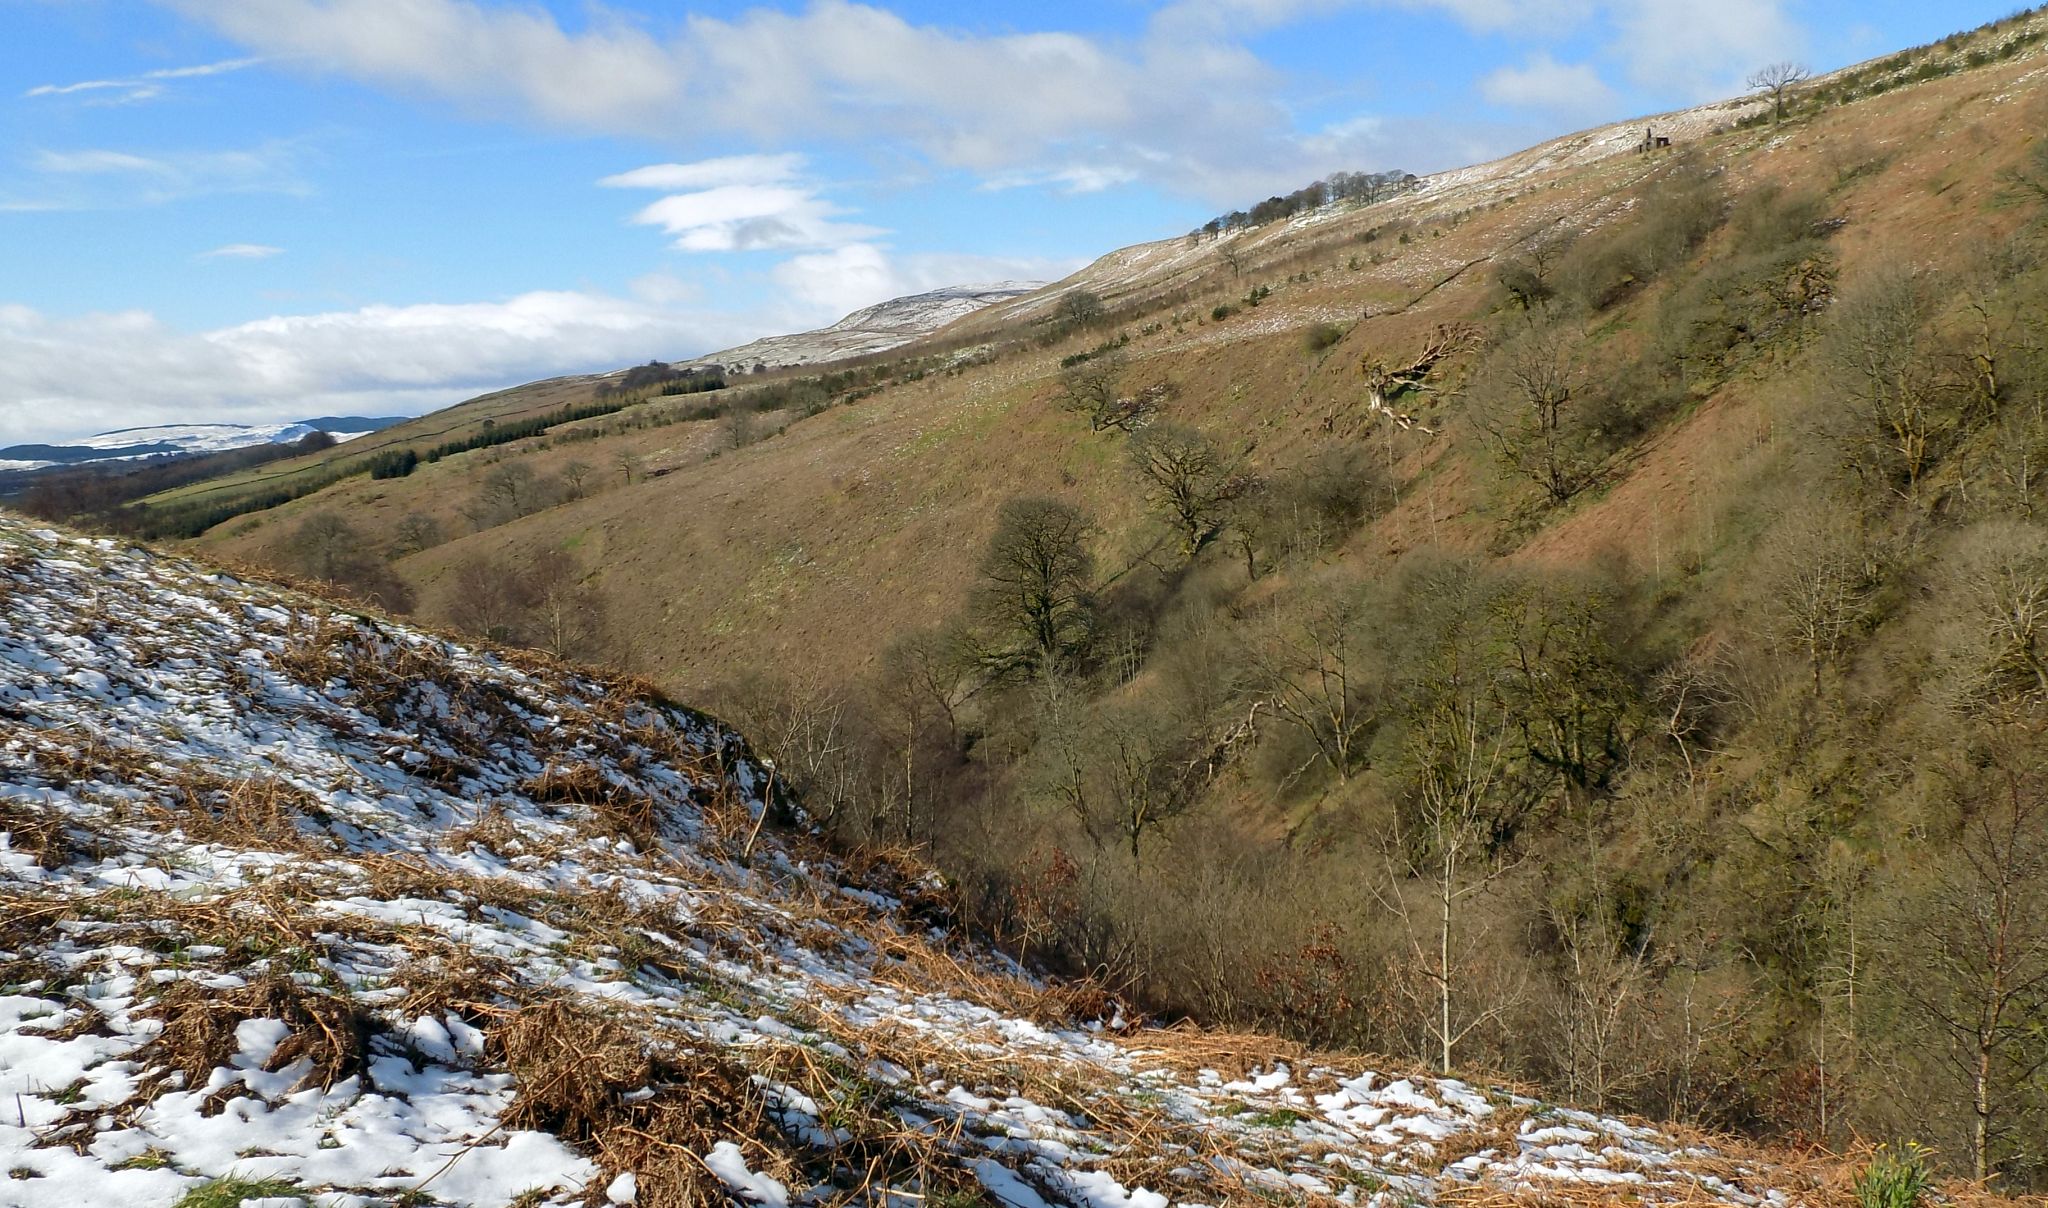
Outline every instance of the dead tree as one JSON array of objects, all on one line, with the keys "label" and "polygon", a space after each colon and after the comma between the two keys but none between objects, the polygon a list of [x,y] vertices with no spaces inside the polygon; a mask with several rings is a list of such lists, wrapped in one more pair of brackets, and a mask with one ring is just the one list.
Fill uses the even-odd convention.
[{"label": "dead tree", "polygon": [[[1408,363],[1397,365],[1391,364],[1377,356],[1367,356],[1360,366],[1365,379],[1367,408],[1374,416],[1386,418],[1404,430],[1418,430],[1433,435],[1433,430],[1419,423],[1411,413],[1396,409],[1395,403],[1407,397],[1436,393],[1438,389],[1438,371],[1444,362],[1477,349],[1484,339],[1480,329],[1468,323],[1439,324],[1432,332],[1420,353]],[[1334,415],[1324,426],[1334,427]]]}]

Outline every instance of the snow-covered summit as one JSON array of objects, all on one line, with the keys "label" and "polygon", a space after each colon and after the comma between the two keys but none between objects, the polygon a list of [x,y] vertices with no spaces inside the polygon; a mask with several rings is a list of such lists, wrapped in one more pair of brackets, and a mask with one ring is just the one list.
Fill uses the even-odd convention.
[{"label": "snow-covered summit", "polygon": [[1642,1203],[1785,1204],[1782,1175],[1631,1125],[1464,1083],[1309,1054],[1271,1039],[1127,1027],[1098,992],[1044,983],[946,928],[943,890],[912,870],[838,862],[767,814],[771,774],[717,723],[627,684],[484,651],[114,542],[0,523],[0,1171],[0,1206],[167,1206],[204,1187],[214,1203],[589,1205],[974,1203],[1012,1208],[1162,1208],[1171,1203],[1412,1204],[1466,1193]]},{"label": "snow-covered summit", "polygon": [[69,465],[170,456],[192,456],[227,451],[265,444],[289,444],[323,430],[342,442],[402,422],[402,417],[324,417],[310,420],[264,424],[238,424],[224,423],[146,426],[115,430],[56,444],[18,445],[0,449],[0,470],[34,469],[52,465]]},{"label": "snow-covered summit", "polygon": [[887,351],[938,330],[973,312],[1036,291],[1043,283],[1006,281],[991,284],[954,286],[889,300],[855,311],[831,326],[814,331],[766,338],[696,359],[692,364],[723,367],[741,373],[756,364],[778,367],[820,363]]}]

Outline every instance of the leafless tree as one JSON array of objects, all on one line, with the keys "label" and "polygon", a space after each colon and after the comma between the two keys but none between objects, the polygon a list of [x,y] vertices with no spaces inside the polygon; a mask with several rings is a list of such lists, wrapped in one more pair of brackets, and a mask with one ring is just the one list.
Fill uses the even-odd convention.
[{"label": "leafless tree", "polygon": [[364,540],[359,530],[335,512],[323,510],[313,513],[300,523],[291,538],[292,550],[300,570],[310,577],[331,582],[339,582],[348,568],[361,558]]},{"label": "leafless tree", "polygon": [[973,608],[978,630],[974,642],[976,660],[992,678],[1035,676],[1069,663],[1085,649],[1094,629],[1093,561],[1085,545],[1093,523],[1077,508],[1050,498],[1021,498],[1008,501],[999,509],[996,530],[982,561]]},{"label": "leafless tree", "polygon": [[423,551],[441,543],[443,535],[440,523],[432,516],[418,512],[411,512],[401,519],[395,531],[393,550],[394,556],[402,556]]},{"label": "leafless tree", "polygon": [[1129,450],[1131,465],[1147,484],[1147,500],[1163,513],[1179,537],[1182,556],[1192,560],[1209,544],[1227,521],[1232,503],[1250,490],[1255,480],[1242,464],[1196,430],[1174,425],[1148,429],[1132,437]]},{"label": "leafless tree", "polygon": [[495,513],[501,522],[519,518],[537,509],[540,489],[538,480],[531,467],[520,461],[511,461],[494,468],[484,476],[479,492],[480,501]]},{"label": "leafless tree", "polygon": [[1095,432],[1116,429],[1130,431],[1139,426],[1148,412],[1135,409],[1125,402],[1120,388],[1126,369],[1126,360],[1121,351],[1112,349],[1091,356],[1063,369],[1060,373],[1058,403],[1062,409],[1085,418]]},{"label": "leafless tree", "polygon": [[526,637],[533,644],[560,658],[594,658],[602,651],[608,609],[606,597],[570,554],[560,551],[548,551],[535,558],[523,589]]},{"label": "leafless tree", "polygon": [[1489,360],[1475,413],[1507,472],[1537,484],[1551,503],[1564,503],[1598,481],[1603,458],[1597,430],[1587,414],[1593,379],[1576,334],[1562,325],[1532,323]]},{"label": "leafless tree", "polygon": [[1819,383],[1835,399],[1837,411],[1825,421],[1850,467],[1875,486],[1917,500],[1925,476],[1967,424],[1967,390],[1931,345],[1930,326],[1940,307],[1939,291],[1924,274],[1894,269],[1869,280],[1835,308],[1817,353]]},{"label": "leafless tree", "polygon": [[1774,107],[1774,121],[1781,122],[1785,119],[1787,95],[1811,77],[1811,70],[1804,65],[1789,60],[1765,66],[1752,73],[1747,80],[1747,85],[1752,91],[1771,95]]},{"label": "leafless tree", "polygon": [[1347,579],[1327,578],[1296,593],[1255,622],[1248,644],[1252,686],[1280,723],[1307,741],[1315,754],[1295,774],[1303,773],[1319,761],[1342,782],[1349,778],[1382,708],[1372,651],[1365,639],[1372,612],[1361,584]]},{"label": "leafless tree", "polygon": [[[1466,971],[1465,903],[1486,892],[1514,866],[1489,842],[1487,816],[1505,785],[1513,739],[1508,717],[1482,692],[1461,692],[1431,708],[1418,719],[1411,740],[1418,750],[1420,769],[1409,818],[1389,847],[1399,856],[1389,866],[1394,878],[1378,895],[1402,919],[1418,967],[1423,971],[1436,999],[1427,1026],[1440,1072],[1453,1070],[1457,1046],[1474,1031],[1497,1021],[1517,1003],[1502,998],[1475,1004],[1462,986]],[[1429,908],[1426,918],[1409,909],[1401,881],[1422,885]]]},{"label": "leafless tree", "polygon": [[1937,859],[1926,891],[1906,903],[1895,923],[1903,968],[1895,984],[1916,1013],[1943,1039],[1948,1067],[1964,1088],[1970,1107],[1971,1175],[1981,1181],[1999,1174],[1998,1151],[2007,1139],[2012,1096],[2048,1067],[2048,1046],[2039,1042],[2048,1021],[2048,773],[2022,740],[2007,735],[1984,769],[1971,771],[1962,796],[1971,809],[1954,850]]},{"label": "leafless tree", "polygon": [[560,475],[566,487],[566,496],[571,499],[582,499],[587,493],[587,483],[594,470],[589,464],[579,460],[573,460],[563,466]]},{"label": "leafless tree", "polygon": [[1840,660],[1867,619],[1882,563],[1854,517],[1824,506],[1788,517],[1766,541],[1761,571],[1769,636],[1780,646],[1796,653],[1809,669],[1816,694],[1820,690],[1823,671]]}]

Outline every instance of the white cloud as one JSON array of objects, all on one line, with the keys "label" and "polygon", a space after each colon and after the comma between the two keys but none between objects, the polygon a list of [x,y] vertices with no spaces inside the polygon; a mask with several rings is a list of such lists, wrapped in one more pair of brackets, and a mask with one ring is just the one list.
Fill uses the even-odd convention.
[{"label": "white cloud", "polygon": [[250,260],[268,259],[283,254],[284,249],[277,246],[249,243],[232,243],[201,253],[195,258],[199,260],[229,259]]},{"label": "white cloud", "polygon": [[817,326],[874,303],[948,286],[1006,281],[1049,281],[1064,277],[1086,263],[1077,259],[1013,258],[946,254],[915,254],[896,258],[878,244],[858,243],[824,252],[793,256],[770,271],[791,305],[791,331]]},{"label": "white cloud", "polygon": [[265,62],[261,57],[250,57],[198,65],[153,70],[125,78],[95,79],[62,84],[45,84],[30,88],[23,95],[27,97],[59,96],[108,90],[126,90],[128,100],[152,99],[165,91],[157,82],[211,76],[242,70]]},{"label": "white cloud", "polygon": [[882,235],[878,228],[836,221],[846,210],[819,196],[816,187],[796,180],[804,160],[798,155],[760,155],[721,158],[689,164],[657,164],[604,178],[599,184],[614,187],[696,190],[669,195],[642,208],[632,221],[665,229],[677,250],[693,252],[716,252],[832,248]]},{"label": "white cloud", "polygon": [[1641,86],[1697,101],[1741,93],[1743,77],[1765,63],[1795,57],[1804,45],[1800,28],[1787,12],[1784,0],[1718,0],[1703,4],[1695,0],[1614,0],[1612,19],[1617,32],[1612,49],[1625,61],[1631,78]]},{"label": "white cloud", "polygon": [[[492,117],[511,113],[570,128],[666,137],[684,129],[700,137],[908,144],[936,164],[993,177],[1047,177],[1064,188],[1102,188],[1132,176],[1220,200],[1305,181],[1317,166],[1277,96],[1286,80],[1237,41],[1248,28],[1339,7],[1344,0],[1202,0],[1160,12],[1137,39],[1113,42],[1060,31],[976,35],[912,22],[877,6],[842,0],[813,0],[798,12],[756,6],[728,18],[694,15],[663,31],[597,19],[572,33],[541,8],[500,9],[465,0],[162,0],[263,54],[297,56],[317,68],[448,98]],[[728,177],[703,173],[665,188],[760,184],[755,164],[740,163]]]},{"label": "white cloud", "polygon": [[636,298],[559,291],[527,293],[502,302],[369,307],[352,311],[270,318],[205,333],[180,332],[139,311],[57,318],[25,306],[0,304],[0,444],[61,439],[113,428],[173,422],[262,422],[325,413],[388,414],[439,406],[479,392],[562,372],[697,355],[773,331],[761,319],[680,309]]},{"label": "white cloud", "polygon": [[[1547,43],[1569,36],[1600,46],[1632,80],[1661,99],[1696,100],[1728,87],[1756,64],[1797,52],[1798,30],[1785,0],[1240,0],[1175,0],[1160,7],[1137,37],[1117,40],[1060,32],[979,34],[912,22],[875,4],[814,0],[795,12],[762,5],[725,17],[692,14],[661,30],[633,25],[597,10],[580,29],[566,29],[543,7],[494,8],[472,0],[157,0],[205,21],[260,54],[295,56],[326,71],[454,99],[481,114],[518,114],[562,127],[663,137],[685,129],[699,136],[907,143],[939,165],[973,171],[997,183],[1042,183],[1079,192],[1140,179],[1212,200],[1235,201],[1339,168],[1453,166],[1433,156],[1414,162],[1328,161],[1322,134],[1301,130],[1285,98],[1288,79],[1245,45],[1260,30],[1352,9],[1392,8],[1439,13],[1471,30]],[[659,186],[676,189],[764,183],[756,157],[734,157],[724,176],[709,167]],[[1578,70],[1538,59],[1492,81],[1495,89],[1524,92],[1574,83],[1560,73]]]},{"label": "white cloud", "polygon": [[1481,95],[1497,104],[1576,116],[1611,116],[1620,99],[1590,64],[1561,64],[1547,52],[1538,51],[1521,66],[1501,67],[1480,80]]},{"label": "white cloud", "polygon": [[795,153],[728,156],[686,164],[673,163],[652,165],[603,178],[597,183],[606,187],[681,190],[710,188],[723,186],[779,183],[796,178],[805,163],[804,156]]}]

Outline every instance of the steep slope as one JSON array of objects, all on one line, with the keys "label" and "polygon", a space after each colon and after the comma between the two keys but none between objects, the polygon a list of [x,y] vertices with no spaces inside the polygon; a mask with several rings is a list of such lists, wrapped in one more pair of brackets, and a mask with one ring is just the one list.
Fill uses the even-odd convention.
[{"label": "steep slope", "polygon": [[828,327],[808,332],[770,337],[689,360],[687,364],[719,366],[733,373],[744,373],[756,365],[779,368],[817,364],[885,352],[935,332],[978,310],[1035,292],[1043,282],[1002,282],[993,284],[954,286],[889,300],[856,311]]},{"label": "steep slope", "polygon": [[0,984],[0,1205],[169,1204],[194,1188],[265,1203],[622,1204],[925,1202],[1161,1208],[1169,1202],[1389,1205],[1502,1194],[1543,1202],[1779,1204],[1815,1190],[1794,1174],[1640,1127],[1469,1084],[1304,1052],[1276,1041],[1092,1019],[1099,994],[1042,984],[946,928],[943,891],[917,874],[836,864],[803,837],[764,824],[771,775],[716,723],[620,683],[486,653],[128,546],[0,523]]}]

